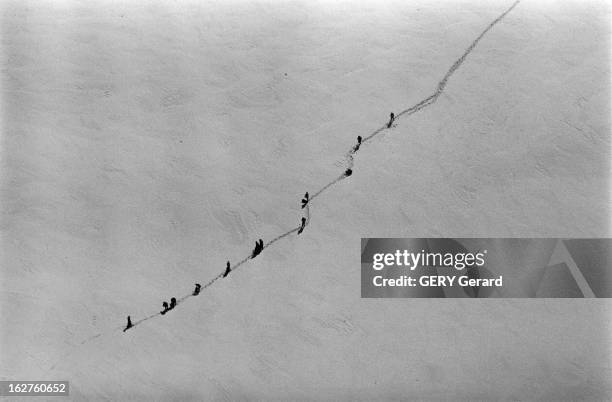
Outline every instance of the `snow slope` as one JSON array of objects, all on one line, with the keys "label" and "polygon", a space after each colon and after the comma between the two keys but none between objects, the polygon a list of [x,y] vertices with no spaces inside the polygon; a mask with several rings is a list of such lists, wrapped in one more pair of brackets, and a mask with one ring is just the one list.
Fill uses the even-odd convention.
[{"label": "snow slope", "polygon": [[359,135],[365,136],[385,123],[389,112],[403,110],[432,94],[452,64],[491,22],[512,4],[506,1],[320,2],[108,2],[3,1],[2,12],[0,287],[0,379],[67,379],[74,399],[161,400],[282,398],[286,399],[610,399],[610,302],[603,300],[360,300],[360,237],[495,236],[610,236],[610,5],[605,2],[525,0],[488,32],[450,79],[437,101],[364,144],[354,159],[354,175],[329,188],[312,202],[310,224],[301,236],[290,235],[164,317],[155,317],[122,334],[126,314],[137,320],[158,312],[163,300],[190,293],[195,282],[205,283],[249,253],[258,237],[268,241],[300,224],[300,199],[306,190],[312,193],[339,176],[346,167],[345,154]]}]

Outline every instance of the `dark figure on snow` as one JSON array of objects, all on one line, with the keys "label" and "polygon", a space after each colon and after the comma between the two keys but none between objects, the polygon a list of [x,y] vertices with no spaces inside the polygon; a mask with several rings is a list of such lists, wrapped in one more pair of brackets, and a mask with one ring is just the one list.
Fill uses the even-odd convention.
[{"label": "dark figure on snow", "polygon": [[252,253],[252,257],[250,258],[253,258],[260,254],[263,249],[263,241],[262,239],[258,239],[260,240],[256,241],[256,245]]},{"label": "dark figure on snow", "polygon": [[309,194],[310,193],[306,192],[303,199],[301,200],[302,204],[302,209],[306,206],[309,200]]},{"label": "dark figure on snow", "polygon": [[163,306],[163,310],[160,312],[163,316],[169,309],[168,303],[164,301],[162,305]]},{"label": "dark figure on snow", "polygon": [[347,177],[352,175],[352,171],[351,169],[347,169],[345,172],[345,176]]},{"label": "dark figure on snow", "polygon": [[124,332],[131,328],[132,326],[133,328],[133,325],[131,321],[131,318],[128,314],[127,319],[127,325],[123,331]]},{"label": "dark figure on snow", "polygon": [[387,125],[387,128],[390,128],[393,122],[394,122],[395,116],[393,112],[391,112],[390,115],[390,119]]},{"label": "dark figure on snow", "polygon": [[303,217],[301,219],[301,225],[297,233],[298,235],[301,234],[305,227],[306,223],[306,219],[307,218]]},{"label": "dark figure on snow", "polygon": [[353,152],[357,152],[359,149],[362,142],[362,138],[363,137],[359,136],[357,138],[357,143],[353,149]]},{"label": "dark figure on snow", "polygon": [[230,261],[227,261],[226,270],[223,275],[223,278],[227,277],[228,275],[231,271]]},{"label": "dark figure on snow", "polygon": [[193,291],[193,296],[197,296],[200,292],[201,288],[201,286],[198,282],[197,284],[196,282],[194,292]]},{"label": "dark figure on snow", "polygon": [[172,297],[170,303],[169,309],[173,309],[177,304],[176,298]]}]

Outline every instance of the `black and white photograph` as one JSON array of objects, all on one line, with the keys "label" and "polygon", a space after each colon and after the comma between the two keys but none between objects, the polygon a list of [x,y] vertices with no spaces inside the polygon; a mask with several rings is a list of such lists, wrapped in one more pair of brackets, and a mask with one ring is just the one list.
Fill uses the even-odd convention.
[{"label": "black and white photograph", "polygon": [[0,400],[153,401],[612,401],[612,140],[611,124],[612,2],[605,0],[0,0]]}]

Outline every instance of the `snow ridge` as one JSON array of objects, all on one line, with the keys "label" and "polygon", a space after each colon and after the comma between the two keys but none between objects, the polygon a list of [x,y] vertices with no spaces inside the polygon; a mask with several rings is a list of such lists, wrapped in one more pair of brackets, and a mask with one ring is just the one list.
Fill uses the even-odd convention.
[{"label": "snow ridge", "polygon": [[[446,87],[448,81],[453,74],[457,70],[483,37],[510,12],[511,12],[521,0],[517,0],[505,11],[489,24],[454,63],[439,82],[436,89],[431,95],[412,106],[401,111],[395,116],[394,122],[402,116],[409,116],[435,103]],[[313,194],[307,202],[305,206],[305,226],[310,225],[310,203],[324,192],[338,183],[351,175],[354,164],[354,157],[360,146],[353,146],[345,155],[346,169],[344,173],[324,186]],[[298,225],[264,244],[263,248],[264,250],[279,241],[294,233],[299,231],[301,225]],[[394,127],[386,124],[372,132],[362,140],[361,145],[370,141],[377,135],[383,131]],[[133,322],[132,328],[146,321],[162,315],[160,311]],[[225,271],[224,270],[201,287],[201,291],[211,286],[218,280],[223,278]],[[249,260],[256,257],[250,254],[231,267],[231,272],[235,271]],[[177,299],[177,306],[190,297],[195,297],[192,292]],[[99,333],[83,341],[82,344],[101,336],[103,334]],[[117,326],[112,331],[121,330],[122,326]]]}]

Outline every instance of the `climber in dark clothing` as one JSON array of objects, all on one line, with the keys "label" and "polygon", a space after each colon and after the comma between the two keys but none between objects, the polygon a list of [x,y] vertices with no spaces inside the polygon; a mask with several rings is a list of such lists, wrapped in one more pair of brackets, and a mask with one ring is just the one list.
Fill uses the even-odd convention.
[{"label": "climber in dark clothing", "polygon": [[230,261],[227,261],[226,270],[223,275],[223,278],[227,277],[227,275],[231,272]]},{"label": "climber in dark clothing", "polygon": [[359,136],[357,138],[357,144],[354,146],[353,151],[353,152],[357,152],[359,149],[362,142],[362,138],[363,137]]},{"label": "climber in dark clothing", "polygon": [[201,288],[201,286],[198,282],[197,284],[196,282],[194,292],[193,291],[193,296],[197,296],[200,292]]},{"label": "climber in dark clothing", "polygon": [[169,307],[167,302],[165,300],[162,305],[163,306],[163,310],[160,312],[163,316],[169,309]]},{"label": "climber in dark clothing", "polygon": [[131,328],[132,326],[133,328],[133,325],[131,321],[131,318],[128,314],[127,319],[127,325],[123,331],[124,332]]},{"label": "climber in dark clothing", "polygon": [[352,175],[352,171],[351,169],[347,169],[345,172],[345,176],[347,177]]},{"label": "climber in dark clothing", "polygon": [[390,128],[393,122],[394,122],[395,116],[393,112],[391,112],[390,115],[390,119],[387,125],[387,128]]},{"label": "climber in dark clothing", "polygon": [[298,235],[301,234],[305,227],[306,223],[306,219],[307,218],[303,217],[301,219],[301,225],[297,233]]},{"label": "climber in dark clothing", "polygon": [[176,298],[172,297],[170,303],[169,309],[173,309],[177,304]]},{"label": "climber in dark clothing", "polygon": [[258,239],[260,240],[256,241],[256,245],[252,253],[251,259],[252,258],[253,258],[260,254],[263,249],[263,241],[262,239]]},{"label": "climber in dark clothing", "polygon": [[301,200],[302,204],[302,209],[308,204],[309,198],[309,194],[310,193],[306,192],[303,199]]}]

